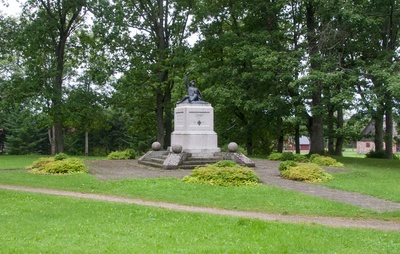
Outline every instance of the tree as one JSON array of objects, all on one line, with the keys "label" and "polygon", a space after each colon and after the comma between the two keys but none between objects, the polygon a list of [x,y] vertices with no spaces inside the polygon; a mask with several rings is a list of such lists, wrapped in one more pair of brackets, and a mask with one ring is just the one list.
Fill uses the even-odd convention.
[{"label": "tree", "polygon": [[63,139],[63,131],[64,112],[63,108],[64,82],[66,75],[66,64],[69,60],[69,51],[72,47],[70,38],[79,28],[83,24],[87,6],[87,2],[83,0],[43,0],[35,1],[29,0],[24,5],[21,20],[24,27],[23,33],[19,37],[20,39],[18,47],[23,51],[24,65],[26,69],[24,74],[25,84],[30,84],[34,92],[33,98],[40,92],[48,102],[53,126],[51,133],[51,137],[52,153],[58,153],[63,152],[64,148]]},{"label": "tree", "polygon": [[120,72],[124,74],[124,79],[129,78],[128,82],[119,82],[116,88],[119,93],[129,93],[136,96],[128,99],[132,101],[147,99],[150,94],[153,98],[153,106],[143,108],[141,104],[136,110],[148,110],[146,114],[151,114],[154,107],[157,130],[157,141],[167,147],[170,143],[170,135],[172,131],[172,90],[175,83],[172,75],[181,73],[185,65],[185,60],[182,56],[186,50],[185,40],[188,36],[187,25],[191,7],[190,1],[181,0],[177,1],[154,0],[148,1],[122,1],[110,5],[104,2],[102,7],[97,10],[97,22],[96,32],[105,39],[105,43],[113,53]]}]

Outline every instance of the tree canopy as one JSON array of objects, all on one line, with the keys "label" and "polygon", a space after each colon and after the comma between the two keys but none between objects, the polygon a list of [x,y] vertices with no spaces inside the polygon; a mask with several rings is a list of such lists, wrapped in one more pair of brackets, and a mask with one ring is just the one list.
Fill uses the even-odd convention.
[{"label": "tree canopy", "polygon": [[[13,141],[24,131],[16,129],[28,118],[38,126],[25,126],[25,132],[33,132],[39,138],[23,140],[39,151],[86,153],[104,153],[121,148],[133,148],[144,152],[153,141],[159,141],[166,149],[170,144],[170,136],[173,129],[173,107],[184,94],[183,76],[189,72],[215,110],[215,128],[219,136],[220,146],[235,141],[245,148],[248,154],[270,153],[273,149],[283,152],[285,140],[290,136],[296,141],[296,151],[300,152],[299,144],[300,136],[308,136],[311,142],[310,153],[324,154],[326,150],[332,154],[341,155],[344,145],[358,138],[364,123],[372,120],[375,126],[374,140],[376,150],[386,150],[386,158],[393,158],[393,124],[398,118],[398,101],[400,97],[399,48],[400,5],[394,0],[362,1],[293,0],[289,1],[275,0],[213,0],[190,1],[184,0],[124,0],[120,1],[62,0],[29,0],[23,3],[21,15],[17,17],[0,14],[0,129],[5,129],[5,143],[12,147],[19,146]],[[29,152],[21,145],[20,153]],[[88,152],[90,138],[92,152]],[[47,139],[48,148],[43,149]]]}]

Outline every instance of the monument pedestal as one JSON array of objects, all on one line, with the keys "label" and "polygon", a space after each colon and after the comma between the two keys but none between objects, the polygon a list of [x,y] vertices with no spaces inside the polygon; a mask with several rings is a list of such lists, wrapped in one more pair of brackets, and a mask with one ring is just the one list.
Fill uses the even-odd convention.
[{"label": "monument pedestal", "polygon": [[188,153],[192,154],[192,157],[213,157],[215,154],[220,152],[217,143],[217,135],[214,131],[214,110],[210,103],[184,103],[177,105],[174,111],[174,131],[171,135],[171,146],[179,145],[182,146],[182,151]]}]

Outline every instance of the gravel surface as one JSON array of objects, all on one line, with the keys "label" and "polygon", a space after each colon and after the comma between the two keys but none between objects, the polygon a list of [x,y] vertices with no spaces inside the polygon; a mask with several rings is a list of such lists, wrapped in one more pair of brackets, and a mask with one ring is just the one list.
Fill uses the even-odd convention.
[{"label": "gravel surface", "polygon": [[[270,214],[254,212],[236,211],[204,207],[197,207],[174,204],[162,202],[156,202],[130,198],[124,198],[108,195],[103,195],[44,189],[27,187],[4,185],[0,185],[0,189],[5,189],[71,197],[98,200],[102,201],[134,204],[150,206],[179,211],[196,212],[257,219],[269,221],[276,221],[292,223],[312,224],[316,224],[334,227],[349,227],[364,228],[380,230],[387,230],[400,231],[400,222],[391,221],[371,220],[334,217]],[[400,203],[392,202],[356,193],[352,193],[330,189],[323,186],[292,181],[280,178],[278,168],[279,162],[263,160],[255,160],[256,166],[254,169],[259,175],[263,183],[328,199],[351,204],[380,212],[389,211],[400,210]],[[118,161],[86,161],[89,168],[89,172],[102,181],[135,178],[151,178],[170,177],[181,178],[186,175],[190,174],[191,170],[165,170],[153,168],[138,164],[136,160]],[[344,170],[342,169],[331,169],[334,170]]]}]

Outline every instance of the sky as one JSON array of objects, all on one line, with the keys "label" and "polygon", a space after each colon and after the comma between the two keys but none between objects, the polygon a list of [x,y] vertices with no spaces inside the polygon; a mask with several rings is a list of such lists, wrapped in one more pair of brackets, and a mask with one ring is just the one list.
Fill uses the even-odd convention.
[{"label": "sky", "polygon": [[21,10],[19,0],[17,3],[17,0],[5,0],[6,3],[7,1],[8,3],[8,7],[5,6],[3,2],[5,2],[3,1],[0,0],[0,9],[4,14],[16,16]]}]

